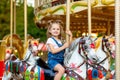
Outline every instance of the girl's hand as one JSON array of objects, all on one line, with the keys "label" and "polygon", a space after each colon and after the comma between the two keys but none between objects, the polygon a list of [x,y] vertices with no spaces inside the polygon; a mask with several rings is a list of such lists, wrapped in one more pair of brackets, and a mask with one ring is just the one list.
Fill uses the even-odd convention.
[{"label": "girl's hand", "polygon": [[68,34],[71,38],[72,36],[72,34],[70,30],[66,30],[66,34]]}]

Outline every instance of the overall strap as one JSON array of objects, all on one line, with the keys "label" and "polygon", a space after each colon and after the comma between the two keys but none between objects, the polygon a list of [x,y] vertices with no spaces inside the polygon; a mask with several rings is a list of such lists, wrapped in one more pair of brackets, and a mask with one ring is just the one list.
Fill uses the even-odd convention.
[{"label": "overall strap", "polygon": [[52,37],[51,37],[59,47],[60,47],[59,43],[56,41],[58,40],[56,40]]}]

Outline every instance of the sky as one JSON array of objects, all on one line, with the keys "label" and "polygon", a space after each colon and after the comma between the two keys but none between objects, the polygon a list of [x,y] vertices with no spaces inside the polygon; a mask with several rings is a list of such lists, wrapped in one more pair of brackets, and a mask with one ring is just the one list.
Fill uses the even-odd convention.
[{"label": "sky", "polygon": [[34,0],[27,0],[28,5],[32,5],[34,8]]}]

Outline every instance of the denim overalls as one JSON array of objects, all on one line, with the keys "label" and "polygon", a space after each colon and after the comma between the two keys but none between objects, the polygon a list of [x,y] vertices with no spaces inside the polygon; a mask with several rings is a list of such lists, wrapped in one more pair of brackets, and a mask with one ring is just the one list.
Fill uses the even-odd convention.
[{"label": "denim overalls", "polygon": [[[57,53],[53,54],[50,52],[48,52],[48,65],[53,71],[54,69],[54,67],[58,64],[64,65],[63,64],[64,58],[64,50],[61,51]],[[63,46],[57,42],[53,37],[51,37],[59,47]]]}]

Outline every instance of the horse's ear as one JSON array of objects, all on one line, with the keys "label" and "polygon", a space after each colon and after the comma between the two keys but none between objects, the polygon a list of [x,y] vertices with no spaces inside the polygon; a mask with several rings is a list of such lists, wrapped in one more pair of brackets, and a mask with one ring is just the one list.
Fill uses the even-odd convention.
[{"label": "horse's ear", "polygon": [[29,39],[28,42],[28,44],[31,44],[31,41],[33,40]]},{"label": "horse's ear", "polygon": [[28,45],[30,48],[31,46],[31,38],[30,40],[29,38],[27,46]]},{"label": "horse's ear", "polygon": [[110,34],[109,38],[113,37],[113,34]]}]

